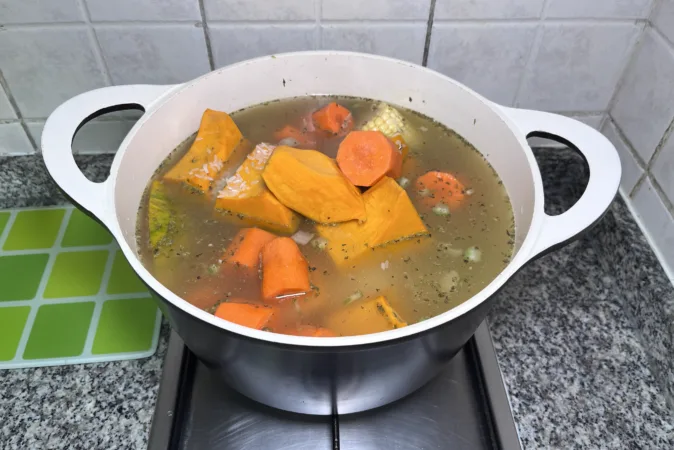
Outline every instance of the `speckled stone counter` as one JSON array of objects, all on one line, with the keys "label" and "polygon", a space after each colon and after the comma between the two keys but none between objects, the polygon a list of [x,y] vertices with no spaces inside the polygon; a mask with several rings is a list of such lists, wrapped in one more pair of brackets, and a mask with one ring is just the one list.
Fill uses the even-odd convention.
[{"label": "speckled stone counter", "polygon": [[[671,367],[666,355],[671,354],[671,342],[662,336],[671,334],[667,317],[669,300],[674,292],[621,199],[617,199],[602,223],[579,241],[528,265],[505,286],[490,317],[490,327],[524,449],[623,448],[663,449],[674,448],[674,416],[666,403]],[[0,449],[69,448],[104,449],[142,449],[146,446],[166,345],[167,330],[164,326],[157,355],[144,360],[24,370],[0,371]],[[38,157],[0,158],[0,207],[33,206],[65,202],[51,181]],[[561,151],[541,151],[538,156],[546,184],[546,208],[551,214],[563,210],[581,193],[583,176],[576,159]],[[90,178],[99,180],[106,177],[110,156],[82,156],[77,160]]]}]

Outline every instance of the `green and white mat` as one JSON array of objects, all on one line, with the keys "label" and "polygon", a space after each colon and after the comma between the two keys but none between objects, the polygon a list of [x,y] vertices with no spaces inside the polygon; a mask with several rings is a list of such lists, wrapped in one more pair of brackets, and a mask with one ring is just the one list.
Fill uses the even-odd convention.
[{"label": "green and white mat", "polygon": [[5,210],[0,212],[0,369],[70,364],[141,358],[152,355],[156,350],[161,320],[157,306],[146,288],[130,267],[110,234],[101,226],[76,208],[70,206],[56,208]]}]

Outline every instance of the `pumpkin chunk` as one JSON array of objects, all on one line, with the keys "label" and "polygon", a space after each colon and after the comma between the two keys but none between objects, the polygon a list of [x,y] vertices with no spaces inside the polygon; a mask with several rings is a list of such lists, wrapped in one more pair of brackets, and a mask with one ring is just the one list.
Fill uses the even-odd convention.
[{"label": "pumpkin chunk", "polygon": [[428,236],[429,234],[405,191],[391,177],[385,177],[363,195],[367,217],[367,221],[363,223],[352,221],[346,222],[331,226],[323,225],[316,225],[317,232],[327,240],[327,250],[333,260],[337,265],[348,264],[358,257],[374,248],[380,247],[391,243],[422,236]]},{"label": "pumpkin chunk", "polygon": [[300,222],[299,216],[279,201],[267,188],[261,174],[274,150],[275,146],[263,143],[256,146],[233,176],[227,180],[227,185],[218,194],[215,205],[216,209],[224,211],[250,219],[248,222],[277,232],[294,233],[297,229]]},{"label": "pumpkin chunk", "polygon": [[393,310],[385,296],[381,296],[374,298],[355,302],[338,311],[328,318],[326,325],[331,330],[341,335],[358,335],[381,332],[399,328],[406,326],[408,324]]},{"label": "pumpkin chunk", "polygon": [[242,134],[230,116],[224,112],[207,109],[203,114],[200,126],[194,142],[188,151],[176,165],[172,167],[164,177],[164,180],[185,183],[201,192],[208,192],[212,187],[213,183],[234,151],[243,140]]},{"label": "pumpkin chunk", "polygon": [[359,190],[342,174],[334,160],[315,150],[302,150],[279,145],[274,151],[262,175],[267,186],[280,202],[295,211],[318,223],[336,223],[356,219],[362,221],[366,218],[363,200]]}]

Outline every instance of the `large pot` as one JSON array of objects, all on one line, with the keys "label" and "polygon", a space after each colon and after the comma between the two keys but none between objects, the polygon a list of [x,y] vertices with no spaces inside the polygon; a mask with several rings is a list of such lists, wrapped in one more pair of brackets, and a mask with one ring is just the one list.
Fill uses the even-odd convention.
[{"label": "large pot", "polygon": [[[65,193],[109,228],[135,271],[156,295],[163,313],[191,350],[235,389],[255,400],[280,409],[309,414],[353,413],[383,405],[409,394],[433,378],[462,347],[485,318],[495,292],[528,261],[552,247],[569,240],[599,220],[617,193],[621,171],[620,161],[613,146],[598,131],[572,119],[547,113],[507,108],[494,104],[466,87],[439,73],[407,62],[365,54],[325,51],[293,53],[260,58],[225,67],[182,85],[164,86],[115,86],[84,93],[59,106],[48,119],[42,135],[42,151],[48,171]],[[197,129],[204,109],[232,111],[270,100],[313,94],[332,94],[372,98],[408,107],[443,123],[463,136],[484,155],[502,178],[511,200],[516,222],[515,253],[510,263],[487,287],[462,304],[434,318],[396,330],[361,336],[329,338],[298,337],[254,330],[221,320],[181,299],[157,281],[138,259],[135,234],[138,208],[146,183],[167,154]],[[584,156],[590,168],[589,184],[580,200],[564,214],[552,217],[544,213],[544,196],[540,173],[526,139],[532,133],[556,135],[573,144]],[[89,117],[118,105],[140,105],[147,111],[127,135],[114,158],[109,178],[101,184],[88,181],[76,166],[70,146],[77,128]]]}]

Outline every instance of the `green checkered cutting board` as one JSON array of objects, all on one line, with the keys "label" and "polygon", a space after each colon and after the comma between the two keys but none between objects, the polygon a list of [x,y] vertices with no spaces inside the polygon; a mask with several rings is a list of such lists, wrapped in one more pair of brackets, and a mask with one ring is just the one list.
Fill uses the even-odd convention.
[{"label": "green checkered cutting board", "polygon": [[70,206],[56,208],[5,210],[0,212],[0,369],[70,364],[141,358],[152,355],[156,350],[160,325],[160,313],[149,292],[131,268],[111,235],[101,226],[76,208]]}]

